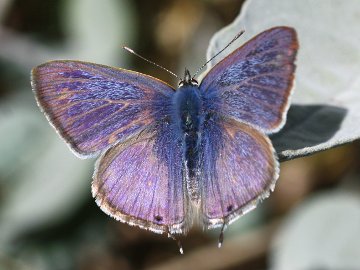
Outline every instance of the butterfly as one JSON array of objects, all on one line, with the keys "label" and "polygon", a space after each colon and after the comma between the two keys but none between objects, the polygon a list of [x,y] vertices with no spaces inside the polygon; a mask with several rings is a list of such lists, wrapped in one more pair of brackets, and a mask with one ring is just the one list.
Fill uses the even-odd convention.
[{"label": "butterfly", "polygon": [[293,28],[281,26],[269,29],[259,34],[227,56],[210,70],[199,84],[187,69],[176,90],[161,80],[133,71],[80,61],[51,61],[35,67],[32,71],[31,83],[38,104],[48,120],[77,156],[84,158],[100,156],[96,162],[92,185],[92,193],[98,205],[104,212],[120,221],[158,233],[167,233],[169,237],[187,233],[195,221],[205,229],[222,228],[219,245],[222,241],[222,234],[225,227],[252,209],[273,190],[279,174],[279,165],[276,154],[268,135],[278,131],[284,124],[294,83],[295,61],[298,45],[296,32]]}]

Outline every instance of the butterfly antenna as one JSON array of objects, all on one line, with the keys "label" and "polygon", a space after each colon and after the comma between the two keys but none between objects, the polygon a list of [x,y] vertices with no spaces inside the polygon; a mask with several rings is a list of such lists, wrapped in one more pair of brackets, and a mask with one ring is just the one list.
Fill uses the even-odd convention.
[{"label": "butterfly antenna", "polygon": [[210,62],[225,50],[234,42],[245,32],[245,30],[241,30],[226,46],[212,57],[196,71],[192,78],[193,80],[199,72]]},{"label": "butterfly antenna", "polygon": [[176,75],[176,74],[160,65],[152,61],[151,61],[140,55],[133,50],[125,46],[123,46],[123,50],[124,49],[129,52],[135,55],[149,63],[155,65],[157,67],[166,71],[177,78],[179,81],[180,79],[180,77]]}]

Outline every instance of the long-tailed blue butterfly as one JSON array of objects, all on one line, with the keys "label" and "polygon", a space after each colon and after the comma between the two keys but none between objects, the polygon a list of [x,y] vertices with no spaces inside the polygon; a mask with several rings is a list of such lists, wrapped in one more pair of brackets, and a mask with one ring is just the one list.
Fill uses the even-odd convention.
[{"label": "long-tailed blue butterfly", "polygon": [[295,60],[298,44],[295,30],[288,27],[275,27],[259,34],[229,55],[210,70],[199,84],[187,69],[177,89],[153,77],[132,71],[79,61],[51,61],[32,69],[32,86],[38,103],[50,122],[75,153],[82,158],[100,156],[96,163],[92,186],[92,193],[101,209],[106,213],[120,221],[159,233],[167,233],[171,238],[176,234],[186,234],[195,220],[208,229],[226,226],[256,207],[258,201],[267,197],[273,188],[278,177],[279,167],[275,151],[267,135],[278,131],[284,124],[294,80]]}]

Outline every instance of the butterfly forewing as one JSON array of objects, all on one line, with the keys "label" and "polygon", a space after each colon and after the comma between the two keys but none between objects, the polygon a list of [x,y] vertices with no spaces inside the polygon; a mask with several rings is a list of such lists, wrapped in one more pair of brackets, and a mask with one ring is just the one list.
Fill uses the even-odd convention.
[{"label": "butterfly forewing", "polygon": [[223,119],[214,117],[204,123],[204,130],[201,141],[200,148],[200,158],[199,163],[202,168],[202,171],[199,177],[203,180],[201,190],[202,202],[201,209],[203,216],[203,223],[206,228],[212,228],[231,223],[232,221],[254,208],[259,200],[266,197],[275,184],[275,182],[278,177],[278,163],[271,143],[269,139],[259,131],[249,125],[241,123],[231,119]]},{"label": "butterfly forewing", "polygon": [[83,157],[95,155],[119,141],[123,141],[150,125],[166,117],[174,90],[166,84],[149,76],[138,73],[91,63],[75,61],[52,61],[34,68],[32,72],[32,85],[39,104],[52,124],[76,153]]},{"label": "butterfly forewing", "polygon": [[217,112],[240,121],[248,123],[267,133],[271,133],[280,129],[284,123],[286,114],[288,107],[289,98],[293,84],[295,67],[294,63],[298,45],[295,29],[287,27],[275,27],[264,32],[255,37],[236,50],[215,66],[210,70],[201,83],[200,88],[205,94],[207,110]]},{"label": "butterfly forewing", "polygon": [[148,229],[158,233],[168,232],[172,233],[186,233],[190,224],[187,221],[188,209],[183,178],[182,156],[183,146],[182,141],[178,135],[165,123],[156,127],[156,130],[146,131],[138,137],[109,149],[99,160],[92,185],[93,194],[98,204],[105,212],[119,220]]}]

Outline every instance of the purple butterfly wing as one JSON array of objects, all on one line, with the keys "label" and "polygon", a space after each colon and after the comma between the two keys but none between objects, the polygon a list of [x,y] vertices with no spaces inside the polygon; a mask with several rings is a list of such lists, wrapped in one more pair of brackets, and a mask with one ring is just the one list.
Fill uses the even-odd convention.
[{"label": "purple butterfly wing", "polygon": [[93,195],[103,211],[121,221],[160,233],[166,232],[182,234],[188,232],[189,224],[187,214],[188,207],[183,178],[182,161],[183,146],[182,141],[176,134],[169,124],[163,123],[152,129],[144,131],[138,136],[110,149],[99,159],[92,186]]},{"label": "purple butterfly wing", "polygon": [[52,61],[34,68],[32,72],[32,84],[38,103],[51,123],[70,146],[72,150],[81,157],[94,156],[119,141],[123,141],[139,132],[156,121],[160,121],[167,116],[174,90],[166,84],[154,78],[138,73],[96,64],[77,61]]},{"label": "purple butterfly wing", "polygon": [[236,50],[219,63],[213,67],[205,77],[201,83],[200,88],[205,94],[207,110],[217,112],[240,121],[248,123],[260,129],[266,133],[270,133],[278,131],[284,123],[293,84],[295,67],[294,63],[298,47],[298,43],[296,33],[293,28],[285,27],[276,27],[261,33]]},{"label": "purple butterfly wing", "polygon": [[242,215],[255,208],[258,201],[268,196],[270,192],[273,188],[278,177],[279,166],[277,161],[275,152],[269,139],[259,131],[249,125],[230,119],[222,119],[214,117],[204,123],[204,130],[201,141],[200,148],[200,156],[199,161],[202,168],[200,178],[203,182],[200,190],[202,198],[201,209],[204,227],[211,229],[225,224],[229,224]]}]

